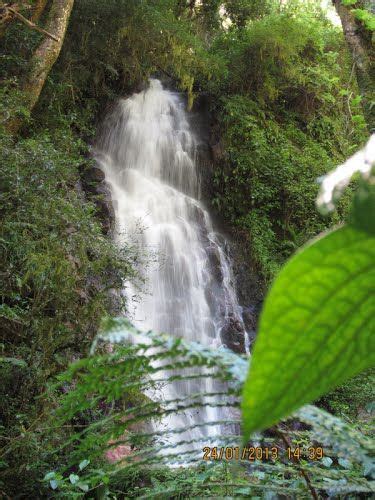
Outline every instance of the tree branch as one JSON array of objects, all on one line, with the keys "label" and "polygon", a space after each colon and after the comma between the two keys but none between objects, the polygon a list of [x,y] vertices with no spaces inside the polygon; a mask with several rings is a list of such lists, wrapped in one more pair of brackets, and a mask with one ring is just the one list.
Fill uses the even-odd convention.
[{"label": "tree branch", "polygon": [[5,7],[11,14],[19,20],[30,28],[35,30],[47,36],[53,40],[57,42],[59,42],[59,38],[40,27],[26,18],[16,10],[14,8],[10,7]]},{"label": "tree branch", "polygon": [[[20,116],[17,111],[21,105],[26,110],[31,113],[38,100],[49,73],[60,53],[68,24],[70,15],[74,4],[74,0],[53,0],[48,15],[45,26],[48,31],[42,30],[50,36],[44,37],[40,44],[35,50],[29,62],[27,74],[25,76],[22,85],[14,90],[17,94],[17,99],[15,100],[14,109],[9,120],[5,124],[7,131],[12,135],[16,135],[25,120],[25,116]],[[52,32],[54,36],[49,35]]]},{"label": "tree branch", "polygon": [[[293,458],[293,461],[296,463],[296,467],[305,481],[306,485],[310,492],[313,499],[315,500],[319,500],[319,497],[313,485],[312,484],[308,474],[305,471],[300,465],[300,462],[298,458]],[[276,430],[279,435],[287,448],[292,448],[292,444],[290,442],[288,438],[280,428],[276,426]]]}]

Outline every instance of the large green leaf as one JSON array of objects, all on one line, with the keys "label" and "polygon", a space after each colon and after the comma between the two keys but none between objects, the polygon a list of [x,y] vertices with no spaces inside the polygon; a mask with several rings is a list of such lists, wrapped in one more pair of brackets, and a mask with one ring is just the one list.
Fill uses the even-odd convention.
[{"label": "large green leaf", "polygon": [[359,179],[359,186],[354,197],[352,209],[350,216],[350,223],[358,229],[369,233],[373,236],[375,236],[375,184]]},{"label": "large green leaf", "polygon": [[261,317],[259,334],[255,345],[248,377],[243,391],[243,412],[245,436],[256,430],[267,428],[303,404],[314,400],[346,379],[375,364],[374,328],[375,324],[375,238],[352,227],[342,227],[316,240],[292,258],[280,272],[267,298]]}]

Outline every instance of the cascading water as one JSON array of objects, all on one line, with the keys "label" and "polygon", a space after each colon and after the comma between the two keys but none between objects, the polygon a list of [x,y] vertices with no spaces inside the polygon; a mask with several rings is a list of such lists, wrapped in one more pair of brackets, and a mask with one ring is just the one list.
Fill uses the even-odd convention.
[{"label": "cascading water", "polygon": [[[222,346],[224,331],[234,327],[241,335],[245,333],[240,310],[232,283],[230,265],[214,231],[209,214],[200,201],[200,185],[196,156],[198,142],[190,127],[183,100],[179,94],[163,89],[161,82],[152,78],[148,89],[121,101],[106,121],[97,149],[97,159],[110,186],[115,209],[117,226],[116,237],[120,245],[136,235],[138,248],[154,255],[154,261],[143,270],[147,289],[140,294],[129,285],[125,291],[133,322],[139,329],[168,333],[211,346]],[[178,412],[161,423],[170,429],[191,428],[185,435],[179,435],[178,440],[204,441],[220,432],[220,426],[209,424],[222,419],[224,410],[211,405],[194,411]],[[162,390],[162,397],[166,399],[199,393],[203,395],[215,391],[217,382],[208,377],[197,380],[180,380],[172,383]],[[195,424],[207,422],[207,426],[195,428]],[[173,445],[173,434],[170,441]]]}]

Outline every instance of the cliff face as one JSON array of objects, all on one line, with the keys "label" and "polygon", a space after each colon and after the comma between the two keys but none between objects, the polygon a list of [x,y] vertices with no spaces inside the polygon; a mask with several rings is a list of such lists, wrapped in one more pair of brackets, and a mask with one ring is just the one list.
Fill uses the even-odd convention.
[{"label": "cliff face", "polygon": [[105,180],[105,176],[102,170],[97,166],[91,162],[82,166],[80,170],[81,185],[89,201],[93,202],[95,204],[97,212],[96,213],[101,223],[103,234],[109,235],[114,228],[115,216],[114,208],[109,187]]},{"label": "cliff face", "polygon": [[[259,314],[264,295],[264,284],[253,263],[249,252],[250,244],[248,237],[231,225],[220,215],[216,212],[212,201],[215,195],[214,177],[215,171],[226,159],[227,155],[217,127],[215,118],[212,112],[213,106],[210,96],[202,94],[196,98],[192,112],[192,124],[202,141],[199,147],[198,158],[200,167],[203,199],[209,209],[214,220],[215,229],[220,232],[223,238],[223,247],[231,262],[239,304],[242,308],[242,317],[247,333],[250,348],[255,338]],[[224,342],[233,350],[237,352],[244,352],[245,348],[244,334],[235,318],[229,316],[227,325],[223,332]]]}]

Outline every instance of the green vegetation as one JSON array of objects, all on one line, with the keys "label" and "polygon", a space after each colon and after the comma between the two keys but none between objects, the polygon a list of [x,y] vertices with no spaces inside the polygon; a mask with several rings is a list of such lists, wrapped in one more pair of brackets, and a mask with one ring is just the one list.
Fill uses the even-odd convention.
[{"label": "green vegetation", "polygon": [[267,17],[251,24],[248,30],[225,34],[218,44],[218,48],[228,59],[229,68],[227,81],[221,89],[218,114],[219,128],[227,158],[215,172],[216,195],[213,201],[221,214],[249,239],[249,252],[267,281],[274,276],[278,268],[293,251],[318,232],[342,219],[347,209],[347,202],[343,202],[338,214],[328,220],[319,215],[314,209],[318,186],[316,180],[350,154],[363,138],[364,122],[356,95],[349,78],[349,63],[336,29],[319,19],[306,13],[295,18],[286,13]]},{"label": "green vegetation", "polygon": [[356,0],[342,0],[342,4],[346,6],[352,7],[351,11],[359,21],[361,21],[366,29],[370,31],[375,31],[375,15],[367,9],[363,8],[355,8],[358,7],[363,7],[363,2]]},{"label": "green vegetation", "polygon": [[[268,296],[262,314],[259,333],[243,398],[246,433],[266,428],[304,403],[314,400],[348,378],[375,365],[373,338],[374,326],[374,254],[375,242],[372,236],[349,226],[344,226],[321,237],[291,259],[279,274]],[[276,366],[278,371],[278,378],[271,378]]]},{"label": "green vegetation", "polygon": [[[64,428],[69,436],[61,446],[43,450],[42,456],[49,464],[53,456],[57,466],[44,475],[44,485],[58,498],[87,494],[107,497],[124,494],[130,498],[163,498],[213,496],[222,496],[224,490],[227,496],[242,497],[273,492],[299,498],[309,498],[309,490],[300,470],[308,474],[310,485],[316,492],[324,492],[328,488],[331,494],[367,493],[371,491],[370,479],[373,474],[373,442],[359,431],[316,407],[306,406],[294,414],[294,425],[284,424],[270,434],[257,434],[257,450],[276,447],[277,460],[267,460],[265,456],[252,460],[249,450],[244,452],[238,435],[234,434],[229,424],[238,424],[239,414],[231,412],[221,421],[227,424],[226,430],[215,437],[214,447],[207,452],[208,461],[202,461],[202,450],[193,446],[202,439],[186,436],[184,426],[171,429],[167,424],[153,431],[148,424],[152,421],[157,424],[161,418],[178,413],[181,408],[198,410],[206,407],[208,399],[202,399],[202,393],[190,394],[156,402],[147,398],[139,399],[139,390],[157,389],[162,380],[166,388],[178,370],[177,376],[203,378],[209,369],[212,377],[221,383],[213,394],[220,394],[220,404],[225,408],[237,409],[246,373],[247,359],[225,349],[216,350],[159,334],[138,332],[125,318],[105,321],[89,358],[76,361],[49,390],[55,392],[58,387],[71,387],[59,397],[59,405],[44,436],[49,442],[59,429]],[[298,467],[293,467],[288,456],[288,448],[304,450]],[[306,451],[316,443],[324,447],[324,458],[316,459]],[[100,354],[108,343],[113,347],[112,353]],[[166,439],[171,437],[171,430],[177,444],[171,447]],[[221,449],[225,450],[226,461],[219,458]],[[136,343],[128,345],[129,338],[136,339]],[[162,359],[167,368],[157,366]],[[190,465],[181,469],[180,464]],[[173,469],[167,466],[174,462]]]},{"label": "green vegetation", "polygon": [[[2,158],[1,174],[3,187],[1,201],[1,291],[2,303],[0,307],[2,330],[0,368],[2,383],[1,398],[4,403],[2,410],[2,425],[7,428],[7,448],[5,480],[17,485],[23,483],[27,490],[20,464],[38,456],[41,445],[34,430],[54,406],[54,399],[42,395],[46,382],[63,369],[91,344],[101,319],[110,309],[111,299],[108,290],[119,288],[123,279],[133,274],[131,263],[132,255],[130,249],[119,250],[102,234],[99,221],[95,217],[95,206],[86,201],[79,183],[78,166],[84,161],[81,155],[84,145],[73,137],[68,127],[61,127],[56,134],[41,133],[18,141],[16,145],[6,136],[1,136]],[[37,484],[39,476],[29,479]]]},{"label": "green vegetation", "polygon": [[371,427],[373,409],[374,405],[373,398],[373,389],[375,382],[375,370],[373,368],[349,380],[342,386],[331,393],[323,397],[319,400],[319,404],[324,407],[329,411],[354,423],[359,417],[362,421],[362,427],[368,423]]},{"label": "green vegetation", "polygon": [[[155,433],[144,424],[152,419],[156,423],[163,416],[176,412],[179,404],[187,408],[199,408],[202,403],[202,394],[191,394],[187,397],[156,402],[146,397],[140,397],[141,391],[152,388],[156,389],[165,378],[165,369],[155,366],[155,361],[160,360],[167,362],[167,372],[184,369],[183,377],[197,377],[197,373],[190,370],[194,367],[203,368],[213,367],[213,376],[222,381],[229,381],[234,377],[229,370],[241,365],[245,372],[247,362],[230,352],[216,352],[197,344],[191,344],[159,334],[141,334],[125,319],[104,321],[92,356],[72,364],[67,371],[59,376],[58,386],[68,386],[72,389],[60,398],[60,405],[52,421],[52,433],[55,428],[64,427],[73,433],[64,445],[70,448],[66,465],[58,462],[57,481],[64,482],[62,489],[79,490],[79,484],[72,485],[65,471],[72,470],[81,477],[80,482],[94,490],[104,484],[111,491],[118,488],[119,492],[128,492],[132,496],[137,496],[137,489],[142,490],[164,476],[173,478],[174,474],[167,469],[161,470],[161,465],[165,465],[168,458],[182,462],[194,453],[191,442],[185,451],[168,448],[162,439],[171,431],[166,427]],[[106,453],[112,453],[115,458],[118,446],[122,446],[126,457],[116,466],[103,459]],[[224,405],[230,404],[230,397],[238,394],[238,383],[229,389],[224,387],[221,391]],[[107,343],[116,344],[112,353],[100,354]],[[91,462],[81,473],[79,464],[85,459]],[[146,470],[156,465],[155,478]],[[128,345],[129,337],[138,339],[134,345]],[[187,479],[193,487],[194,482],[190,471]],[[165,456],[155,455],[157,451],[165,450]],[[47,483],[52,479],[48,474],[45,479]],[[199,371],[199,377],[204,376],[204,371]],[[179,434],[185,429],[175,429]],[[56,391],[56,385],[49,390]]]},{"label": "green vegetation", "polygon": [[[91,169],[90,150],[102,112],[119,96],[134,93],[152,74],[167,79],[187,95],[189,108],[199,94],[207,95],[215,154],[211,205],[243,247],[251,266],[260,274],[265,291],[286,260],[309,239],[349,217],[354,184],[346,191],[333,215],[323,216],[315,209],[319,178],[364,144],[371,124],[362,107],[371,100],[363,90],[341,31],[328,22],[317,3],[246,0],[205,0],[201,2],[172,0],[76,0],[59,58],[47,75],[36,107],[27,106],[24,93],[33,55],[46,36],[9,15],[6,6],[0,5],[0,150],[1,335],[0,344],[1,408],[0,496],[26,498],[190,498],[195,496],[262,497],[284,494],[291,498],[311,498],[311,488],[320,495],[371,495],[373,369],[354,378],[328,396],[322,394],[342,379],[344,359],[335,351],[351,337],[341,320],[348,310],[336,307],[335,291],[347,271],[332,259],[329,277],[313,255],[310,280],[322,280],[334,293],[313,287],[302,298],[311,309],[319,296],[326,305],[313,320],[325,319],[320,334],[335,346],[324,354],[309,311],[303,310],[303,322],[276,309],[275,300],[285,309],[287,300],[300,291],[298,278],[306,257],[323,244],[329,253],[336,239],[351,234],[359,248],[370,236],[356,236],[369,228],[367,213],[374,209],[369,186],[361,182],[350,221],[357,229],[340,229],[296,255],[277,277],[266,305],[254,358],[254,372],[260,384],[245,384],[245,399],[251,395],[254,408],[248,430],[273,423],[307,401],[322,396],[318,403],[343,421],[315,407],[304,407],[290,419],[253,439],[263,446],[279,446],[284,458],[279,461],[258,460],[256,464],[217,462],[172,469],[154,452],[162,445],[146,425],[177,409],[150,402],[143,390],[153,388],[150,345],[159,349],[156,360],[171,360],[171,370],[192,367],[213,370],[220,383],[223,406],[239,408],[239,399],[247,372],[247,359],[226,351],[215,351],[153,334],[133,345],[125,343],[110,350],[103,345],[89,357],[89,351],[103,319],[120,307],[113,293],[125,280],[137,277],[132,263],[141,258],[130,248],[118,249],[104,231],[96,198],[84,191],[81,173]],[[312,354],[316,356],[315,364],[297,373],[303,398],[284,389],[279,408],[257,398],[265,396],[263,376],[267,376],[267,394],[275,394],[300,365],[291,344],[309,330]],[[324,445],[327,460],[319,462],[304,457],[295,464],[285,459],[287,439],[293,447]],[[373,26],[373,17],[361,2],[344,1],[339,4],[350,10],[368,38]],[[350,312],[352,322],[364,317],[360,301],[370,278],[370,270],[361,283],[340,289],[342,296],[358,301],[358,316]],[[114,341],[113,332],[137,335],[125,319],[103,323],[99,340]],[[42,10],[37,22],[44,27],[52,2],[14,2],[27,20],[33,15],[27,4]],[[105,453],[117,447],[121,439],[131,460],[114,464],[105,459]],[[369,349],[362,348],[361,360],[351,362],[346,375],[353,375],[368,366]],[[284,380],[277,366],[284,351],[291,359]],[[357,353],[371,332],[367,323],[355,348]],[[222,445],[240,446],[236,436],[222,436]],[[342,261],[351,265],[351,255],[340,245]],[[301,383],[321,376],[310,392]],[[201,407],[201,396],[195,400],[174,402]],[[335,357],[337,371],[324,376]],[[268,366],[261,357],[269,355]]]}]

